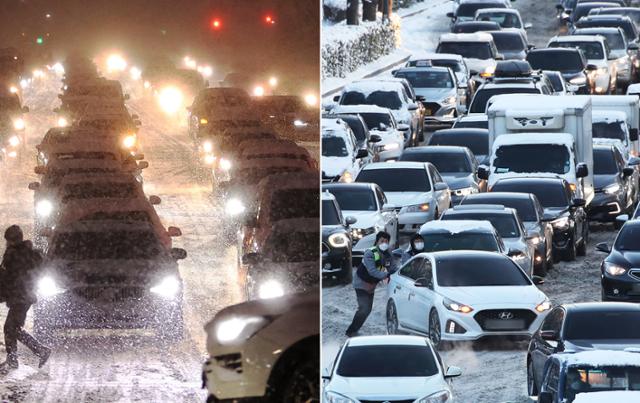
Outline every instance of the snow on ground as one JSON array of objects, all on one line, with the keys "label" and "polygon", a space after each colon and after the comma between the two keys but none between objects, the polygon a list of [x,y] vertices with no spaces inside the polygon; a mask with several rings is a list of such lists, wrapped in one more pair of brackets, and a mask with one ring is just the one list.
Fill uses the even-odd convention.
[{"label": "snow on ground", "polygon": [[[452,381],[457,401],[480,403],[515,402],[529,402],[526,392],[526,369],[525,365],[527,342],[500,339],[458,344],[450,350],[441,352],[446,364],[462,367],[463,376]],[[592,225],[586,257],[579,257],[575,262],[561,262],[549,273],[540,289],[547,294],[554,304],[600,300],[600,280],[599,267],[604,255],[595,252],[594,247],[599,242],[612,242],[616,232],[611,225]],[[322,352],[323,368],[329,366],[346,337],[344,333],[352,318],[357,306],[353,288],[349,285],[323,288],[323,348]],[[429,52],[434,50],[440,33],[449,32],[449,19],[444,15],[451,9],[447,3],[436,8],[404,18],[402,22],[402,50],[408,53]],[[544,46],[549,38],[558,33],[559,25],[555,15],[555,0],[518,0],[512,5],[520,10],[523,20],[534,25],[528,32],[530,42],[538,46]],[[385,311],[387,296],[386,286],[380,286],[377,290],[372,313],[361,330],[362,335],[386,334]],[[361,74],[378,69],[378,63],[361,68]],[[388,71],[381,75],[389,75]]]},{"label": "snow on ground", "polygon": [[[173,225],[181,228],[183,236],[174,240],[174,246],[186,248],[189,257],[179,263],[185,289],[183,305],[186,331],[184,342],[166,344],[148,335],[136,333],[125,336],[95,332],[81,337],[59,338],[49,362],[42,370],[37,370],[37,360],[25,347],[19,347],[21,367],[0,381],[0,400],[32,402],[108,402],[203,402],[207,394],[200,388],[202,363],[206,354],[204,326],[221,308],[241,301],[236,271],[237,256],[234,247],[223,244],[221,232],[221,209],[211,197],[211,189],[205,172],[197,168],[191,144],[185,127],[161,114],[153,101],[148,99],[133,99],[126,104],[133,113],[137,113],[142,121],[139,137],[143,143],[145,158],[151,164],[144,172],[146,194],[159,194],[163,203],[156,208],[165,226]],[[56,104],[60,85],[59,78],[48,77],[25,90],[25,104],[31,108],[26,118],[28,142],[27,155],[17,166],[10,169],[0,168],[0,221],[2,228],[14,223],[21,225],[30,233],[33,226],[33,194],[26,186],[38,177],[32,172],[35,165],[35,148],[47,129],[55,124],[55,115],[52,111]],[[3,304],[0,308],[0,320],[5,321],[6,309]],[[31,318],[27,318],[27,330],[32,328]],[[4,346],[0,341],[0,355],[4,354]]]}]

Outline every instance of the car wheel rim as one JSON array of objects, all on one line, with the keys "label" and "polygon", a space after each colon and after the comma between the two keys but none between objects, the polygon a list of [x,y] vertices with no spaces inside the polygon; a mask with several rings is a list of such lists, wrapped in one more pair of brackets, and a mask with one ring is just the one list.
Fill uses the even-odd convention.
[{"label": "car wheel rim", "polygon": [[398,329],[397,316],[394,304],[389,304],[388,308],[387,317],[387,330],[389,334],[396,334]]},{"label": "car wheel rim", "polygon": [[439,321],[437,317],[437,314],[431,313],[430,318],[429,335],[432,342],[436,345],[438,345],[440,341],[440,326]]}]

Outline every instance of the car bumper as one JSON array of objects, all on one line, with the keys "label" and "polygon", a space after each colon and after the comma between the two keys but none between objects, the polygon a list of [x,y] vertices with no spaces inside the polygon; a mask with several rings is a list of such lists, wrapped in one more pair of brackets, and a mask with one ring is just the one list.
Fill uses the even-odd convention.
[{"label": "car bumper", "polygon": [[602,275],[601,283],[603,299],[613,301],[640,302],[640,279],[634,279],[626,274],[622,276],[614,277],[607,274]]},{"label": "car bumper", "polygon": [[[532,306],[515,305],[507,307],[490,307],[470,314],[466,314],[449,311],[444,308],[438,309],[441,323],[442,335],[442,339],[448,341],[470,341],[492,336],[514,336],[531,337],[539,327],[546,314],[538,314],[532,310]],[[514,319],[503,320],[491,317],[501,312],[509,312],[514,314]]]},{"label": "car bumper", "polygon": [[595,81],[595,86],[594,90],[596,94],[601,94],[606,93],[609,89],[610,85],[610,81],[611,79],[609,74],[605,74],[601,75],[598,75],[594,81]]},{"label": "car bumper", "polygon": [[351,261],[351,251],[347,248],[334,249],[323,243],[322,248],[322,275],[332,275],[341,274],[346,263]]},{"label": "car bumper", "polygon": [[617,216],[621,213],[623,208],[622,201],[622,196],[618,194],[609,195],[604,193],[598,192],[590,204],[587,213],[590,220],[607,222],[614,221]]},{"label": "car bumper", "polygon": [[405,213],[398,213],[398,229],[400,233],[409,234],[417,232],[421,226],[425,223],[434,219],[434,214],[432,210],[427,212]]},{"label": "car bumper", "polygon": [[553,247],[554,251],[564,251],[569,249],[572,238],[573,231],[571,227],[567,228],[569,229],[563,230],[559,230],[554,228],[553,233]]}]

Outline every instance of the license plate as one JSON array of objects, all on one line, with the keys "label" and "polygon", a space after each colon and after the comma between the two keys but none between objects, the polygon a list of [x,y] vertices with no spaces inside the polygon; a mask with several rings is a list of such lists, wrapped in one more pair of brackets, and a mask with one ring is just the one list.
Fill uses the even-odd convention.
[{"label": "license plate", "polygon": [[484,328],[490,330],[520,330],[524,329],[525,325],[525,321],[521,319],[505,320],[494,319],[490,319],[485,321]]}]

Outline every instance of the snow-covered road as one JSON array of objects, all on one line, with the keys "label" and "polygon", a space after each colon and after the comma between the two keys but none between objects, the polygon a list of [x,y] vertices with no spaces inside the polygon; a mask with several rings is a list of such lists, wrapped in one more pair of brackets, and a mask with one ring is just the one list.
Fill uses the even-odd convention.
[{"label": "snow-covered road", "polygon": [[[463,376],[453,381],[456,400],[465,403],[529,402],[526,392],[526,368],[525,364],[527,343],[502,340],[457,345],[449,351],[444,351],[442,355],[447,364],[462,367]],[[612,242],[616,233],[610,225],[592,225],[587,255],[572,262],[560,262],[547,276],[541,290],[547,294],[554,304],[600,300],[600,282],[599,266],[604,256],[593,249],[597,242]],[[322,357],[325,368],[331,363],[346,337],[344,333],[352,318],[356,308],[355,294],[351,286],[332,286],[323,289],[323,346]],[[434,51],[439,35],[449,31],[449,20],[445,15],[451,8],[452,2],[402,19],[402,47],[411,53]],[[544,46],[550,37],[558,33],[560,27],[555,16],[555,0],[518,0],[512,4],[519,9],[524,20],[534,25],[528,32],[530,42],[538,46]],[[385,311],[387,292],[385,285],[377,289],[373,312],[359,334],[365,335],[386,334]]]}]

